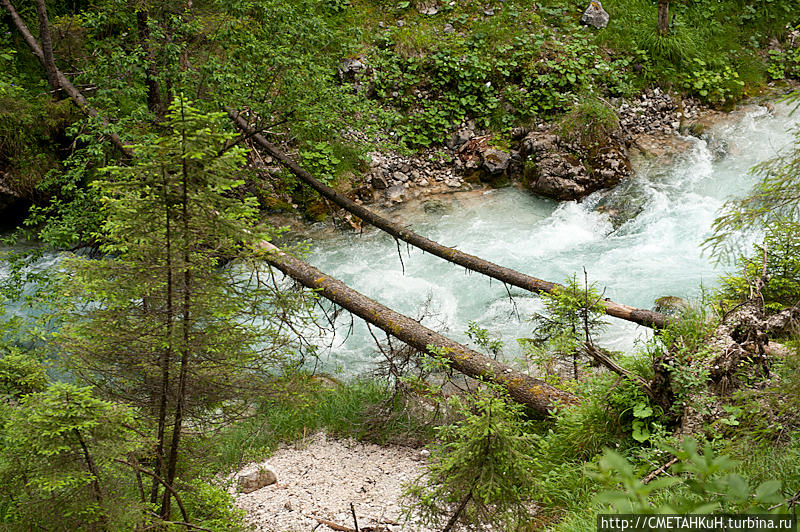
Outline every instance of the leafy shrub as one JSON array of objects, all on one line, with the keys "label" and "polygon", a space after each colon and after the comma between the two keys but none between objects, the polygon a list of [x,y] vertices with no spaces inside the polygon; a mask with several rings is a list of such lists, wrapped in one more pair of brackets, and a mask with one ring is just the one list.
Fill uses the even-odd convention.
[{"label": "leafy shrub", "polygon": [[689,72],[682,75],[683,88],[692,93],[697,95],[706,102],[717,104],[722,104],[729,100],[737,98],[741,93],[744,83],[739,78],[739,73],[727,64],[713,69],[704,60],[694,57],[689,63]]},{"label": "leafy shrub", "polygon": [[305,149],[301,150],[300,154],[304,167],[319,180],[326,184],[330,184],[334,181],[337,165],[341,164],[341,160],[334,155],[334,148],[330,143],[324,142],[316,142],[311,144]]},{"label": "leafy shrub", "polygon": [[770,50],[769,53],[767,71],[771,79],[776,80],[791,78],[800,78],[800,48],[796,48],[783,51],[781,50]]},{"label": "leafy shrub", "polygon": [[[747,478],[732,472],[738,463],[723,455],[715,455],[710,444],[706,444],[702,453],[698,453],[698,442],[688,437],[683,440],[681,448],[669,449],[680,461],[672,467],[672,471],[683,473],[682,477],[662,477],[645,484],[640,481],[632,464],[621,455],[611,450],[606,450],[598,464],[599,472],[594,475],[614,489],[598,494],[597,501],[609,505],[618,513],[656,514],[661,513],[709,513],[715,511],[729,513],[751,511],[766,511],[770,506],[784,502],[781,489],[781,481],[769,480],[755,486]],[[652,504],[657,492],[677,485],[686,489],[679,491],[673,489],[668,503]]]}]

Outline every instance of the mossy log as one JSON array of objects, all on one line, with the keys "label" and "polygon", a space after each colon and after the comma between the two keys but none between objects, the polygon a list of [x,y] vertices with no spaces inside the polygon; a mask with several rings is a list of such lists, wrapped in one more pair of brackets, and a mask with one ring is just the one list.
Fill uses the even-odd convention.
[{"label": "mossy log", "polygon": [[316,291],[320,295],[416,349],[427,353],[429,346],[439,347],[454,369],[471,377],[495,382],[505,387],[514,400],[529,407],[537,415],[544,417],[558,404],[573,404],[576,400],[573,395],[558,389],[543,381],[530,376],[445,337],[405,315],[398,313],[354,290],[342,282],[287,254],[271,244],[264,242],[261,246],[266,250],[264,257],[267,262],[301,284]]},{"label": "mossy log", "polygon": [[[228,109],[229,118],[260,147],[291,170],[297,177],[324,197],[350,213],[391,235],[431,254],[475,272],[481,273],[504,283],[537,293],[544,292],[550,293],[563,287],[563,285],[539,279],[499,265],[451,247],[444,246],[399,225],[395,224],[353,201],[317,180],[284,152],[256,131],[238,111]],[[670,318],[663,314],[649,310],[636,308],[603,299],[600,303],[608,315],[649,327],[664,328],[668,323]]]}]

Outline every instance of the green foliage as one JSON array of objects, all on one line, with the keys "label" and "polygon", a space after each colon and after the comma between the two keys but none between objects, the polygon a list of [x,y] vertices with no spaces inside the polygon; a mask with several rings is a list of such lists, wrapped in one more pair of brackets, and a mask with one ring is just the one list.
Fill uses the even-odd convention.
[{"label": "green foliage", "polygon": [[488,524],[508,530],[516,529],[529,521],[528,499],[534,484],[531,472],[533,466],[532,441],[526,433],[520,406],[512,402],[497,389],[485,387],[466,399],[452,398],[451,404],[463,417],[462,421],[439,428],[439,442],[434,446],[426,474],[407,490],[407,494],[413,501],[406,509],[407,516],[429,525],[440,526],[446,521],[460,522],[470,527],[481,528]]},{"label": "green foliage", "polygon": [[793,78],[800,79],[800,47],[784,50],[770,50],[768,60],[767,71],[771,79],[778,80]]},{"label": "green foliage", "polygon": [[574,275],[563,287],[555,289],[552,293],[543,293],[541,296],[547,313],[534,315],[531,319],[534,325],[533,337],[518,340],[528,356],[545,363],[546,367],[550,366],[556,358],[572,357],[574,378],[577,378],[577,354],[586,342],[592,343],[592,336],[603,330],[608,323],[604,320],[605,313],[601,303],[602,297],[594,284],[581,286]]},{"label": "green foliage", "polygon": [[329,184],[333,182],[337,165],[342,162],[339,158],[335,157],[333,147],[329,143],[323,142],[315,142],[306,149],[301,150],[300,153],[304,168],[311,172],[316,178],[324,183]]},{"label": "green foliage", "polygon": [[45,366],[38,360],[18,347],[9,346],[4,348],[0,348],[0,359],[0,401],[6,401],[17,400],[28,394],[43,391],[49,383],[49,379],[47,375]]},{"label": "green foliage", "polygon": [[769,311],[779,311],[788,306],[797,305],[800,301],[800,223],[790,220],[781,220],[766,228],[763,245],[754,245],[752,256],[740,259],[742,274],[725,276],[722,280],[721,293],[722,297],[735,303],[746,300],[751,297],[749,284],[766,274],[766,282],[761,291],[765,308]]},{"label": "green foliage", "polygon": [[738,98],[745,83],[739,79],[739,74],[727,64],[717,68],[711,69],[706,62],[698,58],[693,58],[689,63],[687,72],[683,74],[683,88],[689,92],[697,95],[706,102],[717,104],[722,104],[729,100]]},{"label": "green foliage", "polygon": [[594,147],[600,142],[606,139],[613,133],[619,130],[619,119],[614,109],[605,102],[593,95],[587,95],[581,99],[568,113],[563,116],[559,122],[557,131],[559,135],[584,147],[589,148]]},{"label": "green foliage", "polygon": [[491,336],[488,330],[480,327],[475,321],[470,321],[466,333],[468,337],[476,343],[478,347],[491,356],[495,358],[501,353],[503,345],[502,341]]},{"label": "green foliage", "polygon": [[195,479],[189,482],[182,483],[182,490],[185,494],[183,501],[187,511],[194,519],[196,526],[220,532],[243,532],[249,530],[244,520],[245,511],[236,507],[234,497],[222,486],[216,480]]},{"label": "green foliage", "polygon": [[399,110],[405,116],[392,125],[399,131],[399,140],[410,147],[425,146],[444,140],[463,119],[472,118],[479,127],[504,130],[521,121],[527,121],[537,116],[551,116],[570,108],[577,94],[593,90],[604,91],[617,95],[630,92],[630,81],[626,69],[628,60],[606,59],[600,55],[600,50],[580,33],[565,41],[521,34],[498,44],[490,40],[485,33],[477,32],[465,37],[453,37],[445,44],[425,55],[404,55],[395,51],[395,29],[388,33],[387,47],[372,59],[376,72],[375,88],[377,98]]},{"label": "green foliage", "polygon": [[675,65],[680,65],[689,61],[697,54],[698,40],[696,33],[684,26],[678,26],[665,35],[661,35],[654,26],[649,30],[644,30],[637,34],[637,47],[646,52],[651,59],[664,60]]},{"label": "green foliage", "polygon": [[[599,461],[597,478],[616,489],[599,494],[596,502],[610,505],[616,513],[637,513],[646,514],[669,513],[709,513],[717,511],[726,513],[765,512],[774,504],[784,502],[780,480],[768,480],[754,486],[747,478],[732,472],[737,464],[727,456],[715,454],[710,444],[706,444],[702,453],[698,452],[696,439],[687,437],[683,440],[681,448],[669,449],[679,460],[670,471],[682,473],[682,477],[660,477],[645,485],[640,481],[632,464],[618,453],[607,449]],[[653,504],[654,493],[680,484],[682,491],[673,490],[668,502]]]},{"label": "green foliage", "polygon": [[7,173],[4,181],[7,187],[22,197],[33,199],[42,193],[39,183],[49,171],[60,169],[59,151],[66,142],[65,136],[70,124],[78,117],[74,107],[67,101],[54,101],[47,96],[33,96],[25,94],[20,90],[7,95],[0,94],[0,165]]},{"label": "green foliage", "polygon": [[0,508],[4,512],[3,521],[17,530],[36,528],[52,530],[126,529],[141,521],[141,506],[124,482],[131,472],[115,461],[140,448],[143,442],[130,427],[135,425],[133,413],[122,405],[102,401],[94,397],[90,388],[61,383],[51,385],[45,391],[24,395],[17,405],[6,409],[7,415],[0,434],[0,490],[4,504]]}]

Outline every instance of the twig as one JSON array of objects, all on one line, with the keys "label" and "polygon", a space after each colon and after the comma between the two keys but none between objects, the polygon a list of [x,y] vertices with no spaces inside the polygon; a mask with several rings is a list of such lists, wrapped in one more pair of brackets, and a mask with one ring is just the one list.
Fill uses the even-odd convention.
[{"label": "twig", "polygon": [[643,484],[647,484],[654,479],[659,475],[663,473],[670,467],[679,461],[679,460],[676,456],[669,461],[665,464],[649,474],[641,481]]},{"label": "twig", "polygon": [[800,501],[800,490],[795,493],[792,497],[783,502],[774,505],[767,510],[771,511],[785,504],[790,508],[798,504],[798,501]]},{"label": "twig", "polygon": [[448,522],[442,530],[441,532],[449,532],[455,525],[458,519],[466,507],[466,506],[472,497],[472,491],[470,491],[462,500],[454,513],[450,518]]},{"label": "twig", "polygon": [[325,525],[334,530],[341,532],[356,532],[356,530],[352,528],[342,525],[336,523],[319,517],[312,516],[312,518],[316,520],[319,524]]},{"label": "twig", "polygon": [[350,506],[350,508],[354,523],[355,531],[355,532],[359,532],[359,529],[356,514],[355,512],[353,503],[351,501]]},{"label": "twig", "polygon": [[396,237],[395,240],[397,247],[398,256],[401,264],[402,274],[405,275],[405,268],[400,247],[399,241]]},{"label": "twig", "polygon": [[642,377],[620,366],[590,343],[586,342],[584,345],[588,354],[592,356],[595,360],[616,374],[626,377],[637,383],[647,395],[653,399],[655,399],[654,393],[649,383]]}]

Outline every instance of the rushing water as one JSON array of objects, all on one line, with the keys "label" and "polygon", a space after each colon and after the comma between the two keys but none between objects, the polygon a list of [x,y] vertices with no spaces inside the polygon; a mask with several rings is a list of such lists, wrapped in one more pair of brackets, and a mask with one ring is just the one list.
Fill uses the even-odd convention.
[{"label": "rushing water", "polygon": [[[708,140],[685,138],[688,148],[667,162],[640,160],[634,176],[611,192],[596,193],[582,202],[555,203],[514,188],[459,194],[428,210],[412,204],[391,213],[392,217],[431,239],[540,278],[560,282],[576,274],[582,282],[584,267],[592,281],[613,301],[650,309],[657,298],[670,295],[695,300],[703,287],[712,288],[722,270],[700,249],[718,210],[727,198],[745,195],[756,180],[747,170],[791,144],[799,116],[790,116],[788,107],[780,106],[771,114],[763,107],[751,106],[712,128]],[[416,317],[426,314],[424,323],[462,342],[468,323],[472,320],[504,340],[506,357],[518,354],[516,339],[531,332],[527,317],[542,308],[537,296],[512,288],[511,298],[503,285],[402,244],[402,265],[395,241],[373,228],[360,235],[346,233],[315,240],[309,262],[361,292],[398,311]],[[330,371],[338,367],[351,374],[365,369],[376,356],[375,344],[365,325],[357,319],[350,330],[350,317],[339,317],[336,335],[326,339],[332,347],[323,357]],[[609,318],[610,326],[600,339],[601,344],[612,349],[630,350],[647,329]],[[634,216],[620,225],[596,207],[603,204],[615,206],[623,203]]]},{"label": "rushing water", "polygon": [[[657,297],[676,296],[691,300],[698,297],[702,286],[712,288],[722,270],[700,249],[719,208],[728,197],[745,195],[757,179],[748,173],[750,167],[775,155],[794,141],[793,130],[800,121],[800,112],[790,117],[788,106],[780,106],[771,114],[766,108],[753,106],[732,115],[710,131],[708,141],[690,137],[679,140],[689,147],[665,162],[659,158],[639,161],[634,176],[609,192],[596,193],[580,203],[549,201],[515,188],[461,193],[420,204],[412,202],[386,214],[431,239],[539,278],[560,282],[576,274],[582,282],[584,267],[591,281],[613,301],[650,309]],[[465,332],[471,320],[505,341],[504,355],[511,359],[519,353],[516,339],[531,332],[527,317],[543,308],[539,299],[526,291],[506,288],[500,283],[404,245],[400,247],[401,261],[395,241],[374,228],[367,229],[361,234],[332,232],[329,228],[315,233],[309,262],[361,292],[398,311],[414,317],[425,315],[423,323],[457,340],[467,342]],[[335,332],[318,339],[323,363],[327,372],[342,370],[348,376],[367,370],[378,356],[372,336],[362,321],[340,314]],[[648,329],[609,317],[610,326],[598,341],[607,348],[631,351],[637,338],[647,334]],[[609,217],[602,207],[627,211],[624,223]],[[39,268],[57,264],[60,257],[48,254],[39,263]],[[36,312],[14,304],[9,312],[27,314]],[[385,338],[380,331],[372,330],[379,339]]]}]

